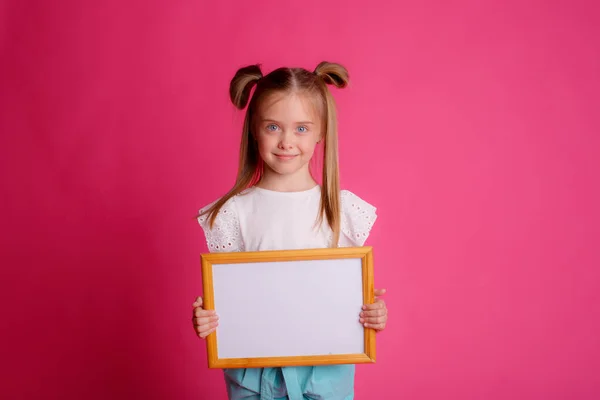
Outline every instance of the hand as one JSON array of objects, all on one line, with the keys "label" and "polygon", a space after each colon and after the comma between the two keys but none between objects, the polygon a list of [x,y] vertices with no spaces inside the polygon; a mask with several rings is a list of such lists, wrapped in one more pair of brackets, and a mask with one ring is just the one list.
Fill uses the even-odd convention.
[{"label": "hand", "polygon": [[363,310],[360,314],[360,321],[365,327],[374,329],[379,332],[385,328],[388,316],[386,304],[384,300],[380,298],[386,291],[385,289],[375,289],[375,303],[363,305]]},{"label": "hand", "polygon": [[215,310],[204,310],[202,307],[203,302],[201,297],[197,297],[195,302],[193,304],[193,313],[192,320],[194,328],[197,334],[200,338],[204,338],[214,331],[215,331],[218,325],[218,317]]}]

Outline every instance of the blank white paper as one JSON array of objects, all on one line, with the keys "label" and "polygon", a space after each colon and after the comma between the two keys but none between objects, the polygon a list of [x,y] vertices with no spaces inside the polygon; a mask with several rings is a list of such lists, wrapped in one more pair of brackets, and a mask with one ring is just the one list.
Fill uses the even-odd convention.
[{"label": "blank white paper", "polygon": [[216,332],[219,358],[237,358],[347,354],[364,352],[364,328],[359,321],[359,314],[363,305],[362,288],[362,269],[361,258],[353,259],[249,263],[235,264],[213,264],[213,282],[215,308],[219,317],[219,326]]}]

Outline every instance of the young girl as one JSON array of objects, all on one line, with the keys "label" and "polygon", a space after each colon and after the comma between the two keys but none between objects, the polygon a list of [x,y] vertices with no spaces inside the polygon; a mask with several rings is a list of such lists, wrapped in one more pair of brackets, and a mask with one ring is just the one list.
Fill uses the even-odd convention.
[{"label": "young girl", "polygon": [[[235,107],[242,109],[248,104],[242,133],[237,180],[229,192],[200,211],[198,221],[204,232],[210,252],[281,250],[363,245],[377,217],[375,208],[351,192],[339,188],[336,104],[326,84],[342,88],[348,84],[348,74],[344,66],[322,61],[313,72],[300,68],[278,68],[264,77],[259,66],[253,65],[239,69],[230,83],[230,97]],[[224,370],[229,399],[307,399],[349,400],[354,398],[354,365],[330,365],[326,366],[237,369]],[[364,305],[356,321],[379,331],[384,329],[387,319],[387,311],[384,301],[379,298],[385,291],[376,289],[376,303]],[[193,326],[198,336],[204,338],[216,330],[218,323],[216,311],[202,309],[202,300],[199,296],[193,304]],[[318,144],[323,145],[323,163],[322,186],[318,184],[310,173],[309,163]]]}]

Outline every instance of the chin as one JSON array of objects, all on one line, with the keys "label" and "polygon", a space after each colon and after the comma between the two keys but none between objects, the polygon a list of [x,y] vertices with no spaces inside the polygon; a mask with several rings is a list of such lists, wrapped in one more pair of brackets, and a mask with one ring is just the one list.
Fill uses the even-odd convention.
[{"label": "chin", "polygon": [[282,165],[278,163],[274,163],[269,165],[270,169],[274,172],[280,175],[290,175],[295,173],[302,169],[303,165]]},{"label": "chin", "polygon": [[273,171],[280,175],[290,175],[294,174],[300,170],[300,168],[273,168]]}]

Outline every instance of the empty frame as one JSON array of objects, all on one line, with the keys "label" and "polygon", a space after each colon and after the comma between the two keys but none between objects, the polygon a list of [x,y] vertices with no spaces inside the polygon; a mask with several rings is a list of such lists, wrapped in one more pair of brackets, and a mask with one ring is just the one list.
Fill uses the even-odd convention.
[{"label": "empty frame", "polygon": [[375,330],[365,327],[359,322],[361,307],[374,301],[373,255],[371,246],[358,247],[273,251],[239,252],[201,254],[204,309],[216,310],[219,317],[218,329],[206,337],[209,368],[244,368],[336,364],[375,363]]}]

